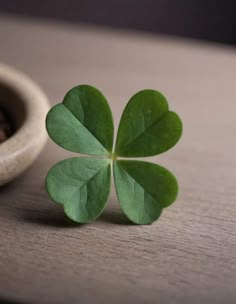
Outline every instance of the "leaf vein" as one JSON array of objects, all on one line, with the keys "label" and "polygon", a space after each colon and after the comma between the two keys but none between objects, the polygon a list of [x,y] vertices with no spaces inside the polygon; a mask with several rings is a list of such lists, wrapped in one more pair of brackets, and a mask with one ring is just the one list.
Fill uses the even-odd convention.
[{"label": "leaf vein", "polygon": [[168,115],[169,111],[166,112],[159,117],[158,120],[156,120],[152,123],[145,129],[141,132],[139,133],[133,138],[128,142],[124,144],[120,147],[119,146],[119,150],[123,150],[127,149],[127,147],[140,137],[145,133],[149,131],[153,126],[159,123],[160,123],[161,120],[165,118],[166,115]]},{"label": "leaf vein", "polygon": [[99,140],[87,127],[88,126],[86,126],[75,116],[73,112],[71,112],[69,108],[63,103],[63,104],[65,107],[71,114],[81,125],[82,126],[84,127],[95,140],[106,152],[108,152],[106,148],[104,146]]}]

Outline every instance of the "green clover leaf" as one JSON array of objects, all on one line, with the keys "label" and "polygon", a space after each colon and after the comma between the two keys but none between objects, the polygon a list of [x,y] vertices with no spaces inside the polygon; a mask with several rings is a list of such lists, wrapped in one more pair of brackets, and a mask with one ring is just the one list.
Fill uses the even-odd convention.
[{"label": "green clover leaf", "polygon": [[46,120],[46,126],[48,133],[52,140],[62,147],[70,151],[85,154],[101,156],[105,156],[111,153],[113,144],[113,135],[114,131],[112,114],[108,104],[102,93],[92,86],[84,85],[80,85],[70,90],[66,95],[62,103],[55,106],[48,113]]},{"label": "green clover leaf", "polygon": [[137,224],[149,224],[158,219],[163,209],[175,201],[178,193],[178,186],[176,178],[166,169],[158,165],[149,162],[129,160],[119,160],[118,157],[140,157],[151,156],[165,152],[176,144],[182,135],[182,122],[176,113],[169,111],[166,99],[160,92],[152,90],[144,90],[137,93],[132,97],[125,108],[120,121],[114,153],[112,152],[114,128],[111,111],[105,97],[96,88],[86,85],[80,85],[68,91],[62,103],[54,106],[49,112],[46,119],[46,126],[48,133],[52,140],[65,149],[83,154],[92,155],[96,157],[76,157],[64,160],[56,164],[50,169],[46,178],[46,189],[51,199],[62,205],[67,216],[74,221],[80,223],[88,223],[99,217],[105,207],[109,195],[111,184],[111,166],[113,168],[116,191],[122,210],[131,221]]},{"label": "green clover leaf", "polygon": [[156,155],[166,151],[176,144],[180,137],[182,132],[182,123],[176,113],[169,111],[167,101],[161,93],[153,90],[143,90],[134,95],[127,104],[122,115],[119,126],[115,150],[116,150],[117,155],[124,157],[143,157]]},{"label": "green clover leaf", "polygon": [[76,157],[74,158],[67,159],[58,163],[49,171],[46,185],[49,195],[56,202],[62,204],[68,217],[77,222],[81,223],[85,223],[96,219],[104,209],[110,190],[111,175],[110,162],[108,159],[100,159],[83,157],[83,158]]}]

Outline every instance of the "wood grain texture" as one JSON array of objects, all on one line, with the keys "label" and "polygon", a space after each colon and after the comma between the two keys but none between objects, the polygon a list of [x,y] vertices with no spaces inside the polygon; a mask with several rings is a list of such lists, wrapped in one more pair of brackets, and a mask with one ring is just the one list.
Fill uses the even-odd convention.
[{"label": "wood grain texture", "polygon": [[14,182],[0,189],[0,298],[27,303],[212,303],[236,303],[236,169],[236,106],[235,97],[236,56],[235,49],[161,37],[108,31],[102,29],[67,26],[62,24],[46,24],[42,22],[18,20],[0,16],[0,61],[13,65],[31,75],[43,88],[53,104],[60,102],[66,91],[76,84],[89,83],[101,89],[107,97],[115,114],[116,128],[125,103],[135,91],[145,88],[160,89],[169,99],[172,109],[180,114],[184,123],[184,136],[176,147],[152,160],[170,169],[178,178],[181,191],[177,202],[164,212],[160,220],[150,226],[140,226],[130,225],[121,213],[113,189],[106,211],[97,222],[87,225],[77,226],[68,221],[59,207],[50,201],[44,190],[44,179],[49,166],[71,155],[50,142],[35,164],[21,177]]}]

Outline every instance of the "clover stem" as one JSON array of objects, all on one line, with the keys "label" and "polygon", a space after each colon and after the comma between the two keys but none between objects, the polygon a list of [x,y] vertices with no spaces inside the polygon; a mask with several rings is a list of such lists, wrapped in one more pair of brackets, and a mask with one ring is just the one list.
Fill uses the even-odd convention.
[{"label": "clover stem", "polygon": [[[114,176],[114,166],[113,168],[114,164],[114,163],[117,159],[117,155],[113,152],[111,152],[109,156],[110,160],[111,168],[111,176],[115,177]],[[113,184],[114,182],[114,178],[112,178]]]},{"label": "clover stem", "polygon": [[115,161],[117,159],[117,155],[115,153],[111,152],[109,156],[109,158],[112,160],[110,161]]}]

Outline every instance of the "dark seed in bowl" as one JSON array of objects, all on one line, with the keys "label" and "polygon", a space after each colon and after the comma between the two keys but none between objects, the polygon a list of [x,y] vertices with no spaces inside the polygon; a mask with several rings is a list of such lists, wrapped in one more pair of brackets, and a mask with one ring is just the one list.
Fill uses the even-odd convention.
[{"label": "dark seed in bowl", "polygon": [[9,138],[12,134],[13,129],[11,124],[10,120],[3,109],[1,107],[0,110],[0,144]]}]

